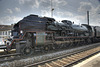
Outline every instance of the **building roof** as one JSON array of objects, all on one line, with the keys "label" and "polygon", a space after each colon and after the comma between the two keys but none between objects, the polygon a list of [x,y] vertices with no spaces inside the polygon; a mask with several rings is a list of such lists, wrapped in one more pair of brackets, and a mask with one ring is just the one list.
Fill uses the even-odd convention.
[{"label": "building roof", "polygon": [[11,30],[13,26],[14,25],[0,25],[0,31],[4,31]]}]

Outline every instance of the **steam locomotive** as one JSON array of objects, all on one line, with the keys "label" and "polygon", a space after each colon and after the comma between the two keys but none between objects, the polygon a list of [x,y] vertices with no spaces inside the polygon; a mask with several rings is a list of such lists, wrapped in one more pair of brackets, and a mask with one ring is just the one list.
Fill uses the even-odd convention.
[{"label": "steam locomotive", "polygon": [[85,24],[79,25],[73,24],[75,23],[68,20],[62,20],[61,22],[57,22],[54,18],[44,17],[40,17],[37,15],[30,15],[26,17],[25,17],[17,23],[14,26],[11,32],[12,34],[12,38],[7,39],[6,41],[5,39],[5,43],[7,47],[7,51],[11,50],[12,49],[16,49],[16,52],[19,53],[24,54],[26,55],[31,54],[36,50],[43,50],[47,51],[49,50],[56,49],[65,48],[73,46],[78,46],[83,44],[87,44],[95,42],[100,41],[99,38],[100,40],[100,27],[96,26],[92,26]]}]

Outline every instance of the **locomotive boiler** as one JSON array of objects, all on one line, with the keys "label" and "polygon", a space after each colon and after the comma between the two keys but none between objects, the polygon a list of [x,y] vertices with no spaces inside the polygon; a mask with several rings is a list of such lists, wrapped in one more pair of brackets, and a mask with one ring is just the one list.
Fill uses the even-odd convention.
[{"label": "locomotive boiler", "polygon": [[26,55],[31,54],[35,51],[37,50],[41,50],[46,51],[54,49],[66,48],[74,46],[79,46],[83,44],[88,44],[94,42],[94,41],[99,39],[100,37],[100,29],[99,29],[100,27],[95,27],[85,24],[80,25],[76,25],[72,22],[68,20],[62,20],[61,22],[57,22],[54,18],[44,17],[40,17],[37,15],[30,15],[26,17],[25,17],[17,23],[14,26],[12,30],[12,38],[8,39],[7,38],[7,42],[6,40],[5,43],[7,47],[7,51],[11,50],[12,49],[16,49],[17,54],[18,53],[21,53]]}]

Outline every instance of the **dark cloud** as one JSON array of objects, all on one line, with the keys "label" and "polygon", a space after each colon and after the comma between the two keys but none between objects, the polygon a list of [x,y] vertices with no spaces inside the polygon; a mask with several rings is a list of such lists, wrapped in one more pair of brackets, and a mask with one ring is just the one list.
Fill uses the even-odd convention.
[{"label": "dark cloud", "polygon": [[98,0],[99,1],[100,3],[100,0]]}]

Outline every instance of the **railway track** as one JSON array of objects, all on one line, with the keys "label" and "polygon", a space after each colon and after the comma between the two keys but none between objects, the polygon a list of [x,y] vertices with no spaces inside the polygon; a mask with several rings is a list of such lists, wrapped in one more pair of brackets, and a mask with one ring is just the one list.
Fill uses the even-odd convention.
[{"label": "railway track", "polygon": [[100,46],[98,46],[94,48],[93,47],[86,49],[84,49],[80,51],[75,52],[68,54],[58,57],[50,59],[40,62],[32,64],[25,66],[23,67],[67,67],[71,66],[76,63],[78,63],[78,62],[83,60],[99,52],[100,52]]},{"label": "railway track", "polygon": [[7,61],[11,61],[15,59],[15,57],[21,55],[20,53],[16,53],[16,50],[12,50],[8,52],[2,50],[1,52],[0,50],[0,63],[6,62]]},{"label": "railway track", "polygon": [[[8,61],[12,61],[21,57],[19,56],[22,54],[18,53],[12,53],[14,54],[10,54],[2,55],[0,57],[0,63],[2,63]],[[16,58],[16,56],[17,56],[17,57]]]},{"label": "railway track", "polygon": [[[100,43],[97,43],[89,45],[76,48],[72,49],[67,50],[69,49],[65,50],[56,52],[57,51],[53,52],[51,50],[51,54],[49,51],[48,55],[46,52],[45,54],[43,53],[44,54],[40,53],[39,55],[36,54],[28,57],[26,56],[27,57],[21,56],[22,55],[18,53],[17,55],[17,53],[13,54],[9,54],[0,56],[0,67],[24,67],[22,66],[29,67],[44,67],[44,65],[48,65],[49,65],[50,61],[52,63],[53,60],[53,63],[58,60],[60,60],[62,63],[61,59],[67,57],[73,56],[82,52],[85,52],[85,50],[89,50],[95,48],[96,47],[100,47]],[[50,67],[54,67],[52,66],[50,66]],[[45,66],[47,67],[49,67],[47,66]]]}]

